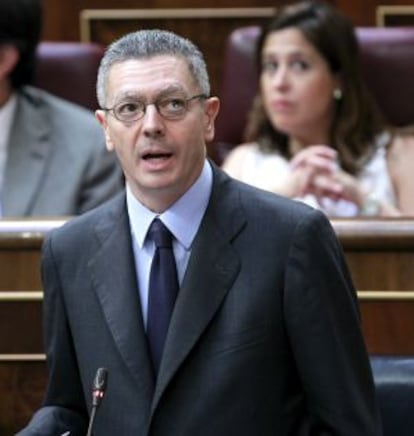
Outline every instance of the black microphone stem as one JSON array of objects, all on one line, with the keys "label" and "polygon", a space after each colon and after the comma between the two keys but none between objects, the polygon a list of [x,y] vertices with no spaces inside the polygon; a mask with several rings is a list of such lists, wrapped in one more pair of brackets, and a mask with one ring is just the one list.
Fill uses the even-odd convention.
[{"label": "black microphone stem", "polygon": [[92,436],[92,432],[93,426],[95,420],[96,412],[98,407],[97,405],[93,405],[91,411],[91,412],[88,429],[87,434],[86,436]]},{"label": "black microphone stem", "polygon": [[92,393],[92,405],[87,434],[86,436],[92,436],[92,431],[94,423],[97,410],[104,396],[106,388],[108,371],[104,368],[98,368],[95,376]]}]

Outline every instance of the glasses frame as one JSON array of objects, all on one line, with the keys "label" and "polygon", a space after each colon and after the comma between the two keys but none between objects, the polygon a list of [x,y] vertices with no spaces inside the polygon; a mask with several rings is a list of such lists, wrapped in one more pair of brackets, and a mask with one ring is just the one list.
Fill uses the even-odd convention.
[{"label": "glasses frame", "polygon": [[128,120],[122,119],[117,116],[115,109],[121,105],[127,103],[126,101],[122,101],[118,103],[110,108],[100,108],[103,110],[110,113],[114,118],[121,122],[126,123],[133,122],[141,120],[145,116],[147,107],[154,104],[158,114],[163,118],[169,120],[178,120],[182,119],[189,110],[188,107],[190,102],[196,99],[203,99],[205,100],[209,98],[207,94],[201,93],[187,98],[171,98],[171,100],[182,100],[185,104],[183,113],[176,117],[170,117],[163,115],[161,111],[159,105],[162,101],[169,100],[168,98],[158,100],[148,103],[139,102],[143,104],[143,109],[139,116],[135,118]]}]

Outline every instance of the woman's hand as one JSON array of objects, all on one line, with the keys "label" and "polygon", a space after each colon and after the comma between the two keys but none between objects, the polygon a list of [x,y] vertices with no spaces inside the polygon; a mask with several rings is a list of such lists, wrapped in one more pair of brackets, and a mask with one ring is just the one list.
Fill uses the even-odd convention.
[{"label": "woman's hand", "polygon": [[[340,187],[334,182],[333,177],[338,170],[337,159],[337,154],[335,150],[325,145],[315,145],[307,147],[299,152],[291,159],[290,164],[291,171],[284,184],[285,194],[291,197],[300,197],[309,194],[313,194],[317,196],[336,196]],[[319,182],[315,184],[319,177]]]},{"label": "woman's hand", "polygon": [[330,174],[317,174],[313,177],[309,191],[318,198],[324,197],[328,197],[334,200],[344,199],[356,204],[360,209],[363,205],[365,200],[366,194],[364,193],[359,181],[353,176],[347,173],[339,167],[338,169]]},{"label": "woman's hand", "polygon": [[358,180],[353,176],[341,169],[337,162],[337,152],[330,147],[323,145],[310,146],[297,153],[291,161],[291,173],[289,183],[296,188],[296,192],[299,197],[308,194],[312,194],[317,198],[328,197],[334,200],[345,199],[354,203],[361,208],[363,205],[366,196],[363,191]]}]

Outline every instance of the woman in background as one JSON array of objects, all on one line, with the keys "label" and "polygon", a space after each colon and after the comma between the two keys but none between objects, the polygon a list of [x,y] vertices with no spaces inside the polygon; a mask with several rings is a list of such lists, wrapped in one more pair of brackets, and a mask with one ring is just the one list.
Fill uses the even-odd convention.
[{"label": "woman in background", "polygon": [[326,212],[330,216],[378,215],[385,216],[414,215],[414,178],[411,173],[414,162],[414,137],[386,126],[364,84],[358,57],[359,52],[358,43],[351,22],[331,5],[318,1],[306,1],[278,9],[275,17],[263,31],[258,42],[257,54],[260,71],[259,80],[259,92],[254,102],[245,134],[246,142],[230,152],[222,166],[231,175],[246,182],[288,197],[299,199]]}]

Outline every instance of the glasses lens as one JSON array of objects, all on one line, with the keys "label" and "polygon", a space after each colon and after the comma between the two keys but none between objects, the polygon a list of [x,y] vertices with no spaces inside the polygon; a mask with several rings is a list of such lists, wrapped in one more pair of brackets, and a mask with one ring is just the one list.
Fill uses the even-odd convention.
[{"label": "glasses lens", "polygon": [[114,107],[113,111],[116,118],[121,121],[132,121],[137,120],[143,116],[145,112],[145,107],[144,103],[140,102],[133,102],[123,102]]},{"label": "glasses lens", "polygon": [[182,98],[168,98],[160,101],[156,103],[159,113],[164,117],[168,119],[176,119],[180,118],[184,116],[187,110],[187,101]]}]

